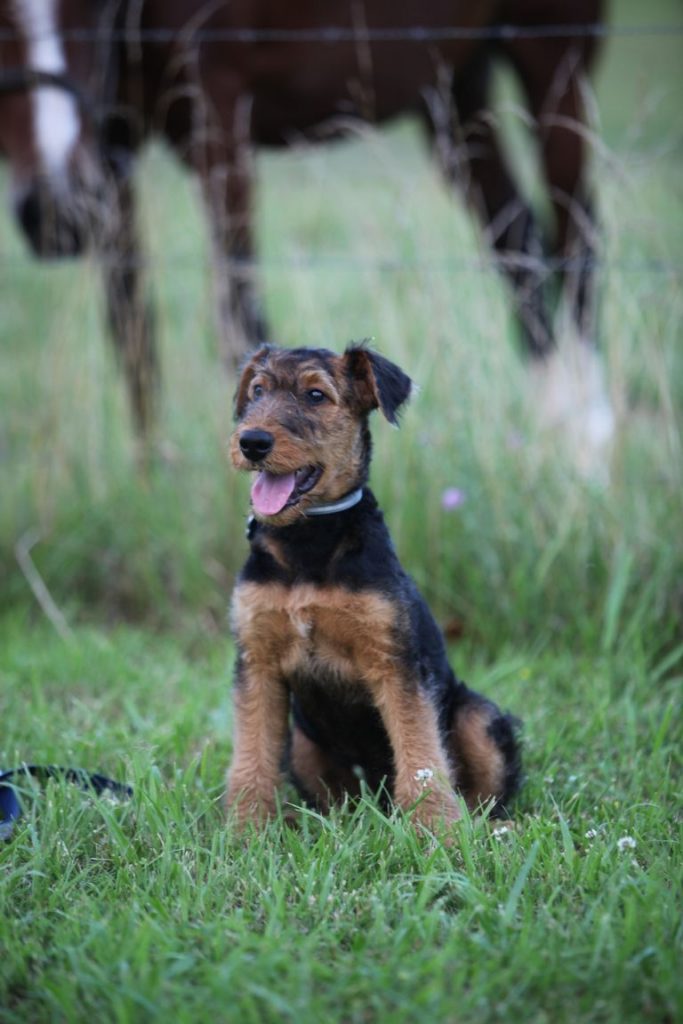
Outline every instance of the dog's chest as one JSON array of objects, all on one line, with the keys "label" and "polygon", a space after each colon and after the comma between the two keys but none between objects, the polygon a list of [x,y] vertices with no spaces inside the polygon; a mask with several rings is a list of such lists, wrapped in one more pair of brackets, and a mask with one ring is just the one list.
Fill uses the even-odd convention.
[{"label": "dog's chest", "polygon": [[284,677],[322,673],[345,679],[372,681],[384,671],[387,659],[394,660],[396,641],[396,611],[391,601],[373,591],[353,592],[340,587],[320,587],[309,584],[288,587],[278,583],[259,584],[244,582],[235,589],[232,608],[233,627],[243,655],[248,662],[263,664]]}]

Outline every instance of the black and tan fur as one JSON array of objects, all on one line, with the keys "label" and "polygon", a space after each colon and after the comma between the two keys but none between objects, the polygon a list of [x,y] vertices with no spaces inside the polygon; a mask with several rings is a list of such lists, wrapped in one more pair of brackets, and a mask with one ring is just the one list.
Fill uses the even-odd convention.
[{"label": "black and tan fur", "polygon": [[[288,773],[304,799],[324,810],[348,794],[359,795],[361,777],[375,790],[384,784],[393,801],[431,828],[459,819],[458,791],[471,808],[492,799],[499,814],[518,786],[520,768],[519,751],[511,718],[457,679],[448,664],[443,638],[415,584],[400,565],[382,515],[367,484],[371,447],[367,416],[377,408],[393,423],[411,391],[411,380],[394,364],[361,346],[351,346],[341,357],[326,350],[261,348],[245,366],[236,397],[237,426],[230,446],[235,467],[281,475],[303,467],[316,467],[317,483],[275,515],[257,515],[249,527],[251,550],[234,592],[232,615],[238,650],[236,678],[234,756],[228,779],[227,804],[241,823],[262,821],[275,811],[277,790]],[[305,513],[313,507],[337,501],[362,486],[361,501],[346,510],[314,517]],[[250,444],[253,438],[266,439],[257,453]]]}]

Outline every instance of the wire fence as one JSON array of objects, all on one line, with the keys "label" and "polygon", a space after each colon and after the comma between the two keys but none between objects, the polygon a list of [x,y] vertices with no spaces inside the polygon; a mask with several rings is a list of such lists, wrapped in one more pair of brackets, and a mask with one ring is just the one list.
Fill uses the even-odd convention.
[{"label": "wire fence", "polygon": [[[373,256],[333,251],[300,251],[282,255],[263,254],[257,259],[223,260],[222,264],[226,270],[237,272],[240,276],[259,275],[265,273],[312,272],[373,273],[386,276],[408,273],[453,274],[458,275],[494,273],[504,267],[509,270],[526,269],[543,276],[576,271],[614,272],[630,275],[683,279],[683,261],[658,258],[611,259],[607,257],[572,258],[534,257],[513,253],[497,256],[492,253],[479,257],[460,257],[429,254],[412,257],[395,257],[380,253]],[[144,258],[137,260],[126,257],[125,261],[113,254],[98,256],[96,262],[102,266],[115,266],[141,270],[158,265],[178,271],[196,271],[201,262],[196,254],[172,252],[151,247]],[[15,275],[35,269],[36,262],[28,253],[13,257],[0,253],[0,268]],[[207,247],[206,260],[211,257]]]},{"label": "wire fence", "polygon": [[[351,26],[334,25],[305,28],[249,27],[195,28],[191,25],[175,26],[107,28],[106,32],[88,27],[63,28],[59,37],[68,43],[86,44],[106,40],[113,42],[165,44],[182,42],[251,44],[258,43],[294,43],[312,42],[326,45],[345,43],[430,43],[457,41],[505,41],[519,39],[563,39],[656,37],[683,36],[683,22],[622,25],[599,22],[581,24],[507,24],[476,26],[433,26],[425,25],[369,27],[363,24]],[[0,42],[17,42],[20,37],[14,29],[0,29]],[[34,35],[31,40],[39,40],[42,36]]]}]

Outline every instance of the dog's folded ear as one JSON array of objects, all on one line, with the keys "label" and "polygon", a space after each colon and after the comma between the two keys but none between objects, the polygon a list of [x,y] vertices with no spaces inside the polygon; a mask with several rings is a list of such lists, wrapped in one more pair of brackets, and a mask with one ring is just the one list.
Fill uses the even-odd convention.
[{"label": "dog's folded ear", "polygon": [[379,408],[389,422],[396,425],[398,421],[397,413],[410,396],[413,387],[411,379],[395,364],[361,344],[353,344],[346,349],[343,359],[353,386],[353,391],[363,413]]},{"label": "dog's folded ear", "polygon": [[263,345],[257,350],[248,356],[242,366],[240,376],[234,398],[234,410],[235,418],[239,419],[242,415],[245,409],[247,402],[249,385],[254,377],[265,361],[271,350],[271,346]]}]

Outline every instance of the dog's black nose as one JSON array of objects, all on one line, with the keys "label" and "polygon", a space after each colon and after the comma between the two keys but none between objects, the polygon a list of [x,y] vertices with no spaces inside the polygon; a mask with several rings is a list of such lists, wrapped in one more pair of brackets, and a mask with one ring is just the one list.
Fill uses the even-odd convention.
[{"label": "dog's black nose", "polygon": [[274,436],[268,432],[263,430],[254,429],[244,431],[241,435],[239,441],[241,450],[245,457],[253,461],[261,461],[272,450],[274,443]]}]

